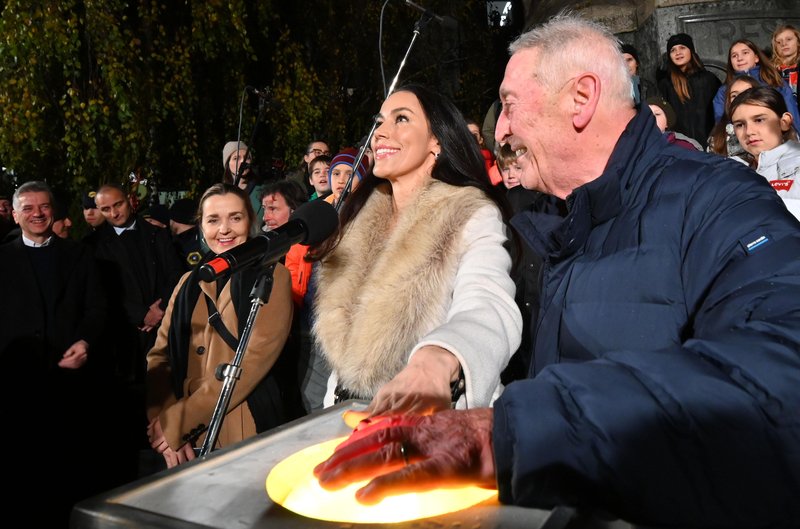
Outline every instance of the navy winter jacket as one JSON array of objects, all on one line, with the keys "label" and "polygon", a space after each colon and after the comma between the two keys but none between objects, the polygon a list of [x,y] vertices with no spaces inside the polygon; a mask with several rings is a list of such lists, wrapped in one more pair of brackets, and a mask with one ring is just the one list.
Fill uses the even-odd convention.
[{"label": "navy winter jacket", "polygon": [[790,525],[800,520],[800,222],[792,217],[764,178],[733,161],[668,145],[656,128],[651,113],[643,110],[631,121],[619,141],[602,176],[575,190],[568,199],[569,213],[565,220],[524,212],[512,218],[516,228],[544,257],[540,316],[532,331],[535,358],[529,379],[510,384],[494,406],[494,446],[500,500],[506,503],[545,508],[564,503],[608,511],[635,523],[700,527],[761,527]]}]

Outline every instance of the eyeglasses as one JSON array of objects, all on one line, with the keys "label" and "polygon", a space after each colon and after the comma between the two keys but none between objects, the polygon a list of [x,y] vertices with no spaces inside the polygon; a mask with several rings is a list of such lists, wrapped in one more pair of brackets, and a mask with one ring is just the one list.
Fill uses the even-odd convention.
[{"label": "eyeglasses", "polygon": [[330,151],[326,150],[324,151],[320,149],[312,149],[307,152],[307,154],[313,154],[316,156],[324,155],[328,156],[331,154]]}]

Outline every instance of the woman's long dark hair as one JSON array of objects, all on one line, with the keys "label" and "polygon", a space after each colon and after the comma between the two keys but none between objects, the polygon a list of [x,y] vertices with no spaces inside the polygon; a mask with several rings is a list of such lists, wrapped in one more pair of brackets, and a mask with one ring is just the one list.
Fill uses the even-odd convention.
[{"label": "woman's long dark hair", "polygon": [[[397,89],[396,92],[408,92],[416,96],[426,116],[433,136],[438,140],[441,150],[431,171],[432,178],[457,187],[471,186],[480,189],[500,210],[504,221],[507,225],[511,215],[511,209],[502,191],[491,184],[486,171],[484,159],[474,138],[469,131],[465,120],[458,108],[447,98],[421,85],[409,84]],[[338,243],[348,224],[355,219],[377,186],[386,181],[376,176],[370,171],[346,200],[340,211],[340,230],[313,252],[313,259],[320,259],[332,251]]]}]

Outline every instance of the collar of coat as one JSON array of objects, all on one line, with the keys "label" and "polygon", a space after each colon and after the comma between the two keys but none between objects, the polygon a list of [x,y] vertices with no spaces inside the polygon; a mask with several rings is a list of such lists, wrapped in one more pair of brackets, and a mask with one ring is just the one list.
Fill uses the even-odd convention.
[{"label": "collar of coat", "polygon": [[[650,166],[665,148],[680,149],[676,147],[670,147],[657,128],[652,113],[640,111],[628,124],[619,139],[602,174],[597,178],[575,189],[567,198],[568,215],[564,218],[557,215],[528,211],[522,211],[513,217],[511,223],[540,257],[553,256],[559,259],[571,256],[583,246],[593,228],[621,214],[625,200],[645,200],[647,196],[639,196],[638,189],[642,182],[640,176],[643,167]],[[674,151],[679,156],[689,157],[696,153],[683,149],[687,154]]]},{"label": "collar of coat", "polygon": [[390,229],[392,213],[391,189],[388,184],[377,187],[358,215],[347,227],[336,249],[322,262],[315,305],[315,337],[338,377],[339,383],[360,398],[370,398],[406,365],[410,352],[425,335],[446,321],[460,257],[465,249],[461,241],[464,226],[479,208],[493,203],[475,187],[456,187],[432,179],[423,189],[413,204],[403,211],[394,228]]}]

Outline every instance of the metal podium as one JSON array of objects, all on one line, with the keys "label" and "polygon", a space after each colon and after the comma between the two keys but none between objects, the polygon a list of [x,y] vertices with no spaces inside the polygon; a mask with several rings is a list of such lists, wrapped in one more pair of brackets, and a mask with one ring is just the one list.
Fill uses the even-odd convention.
[{"label": "metal podium", "polygon": [[338,529],[389,528],[440,529],[446,527],[459,527],[465,529],[526,529],[566,527],[571,516],[569,512],[538,510],[501,505],[494,499],[461,511],[433,518],[393,524],[346,524],[320,521],[300,516],[272,502],[266,493],[265,480],[274,465],[300,449],[337,437],[346,435],[350,432],[340,416],[347,409],[363,409],[364,402],[347,401],[224,449],[213,452],[208,456],[140,480],[78,503],[73,509],[70,526],[75,529],[127,529],[140,527],[174,529],[226,528],[230,529],[334,527]]}]

